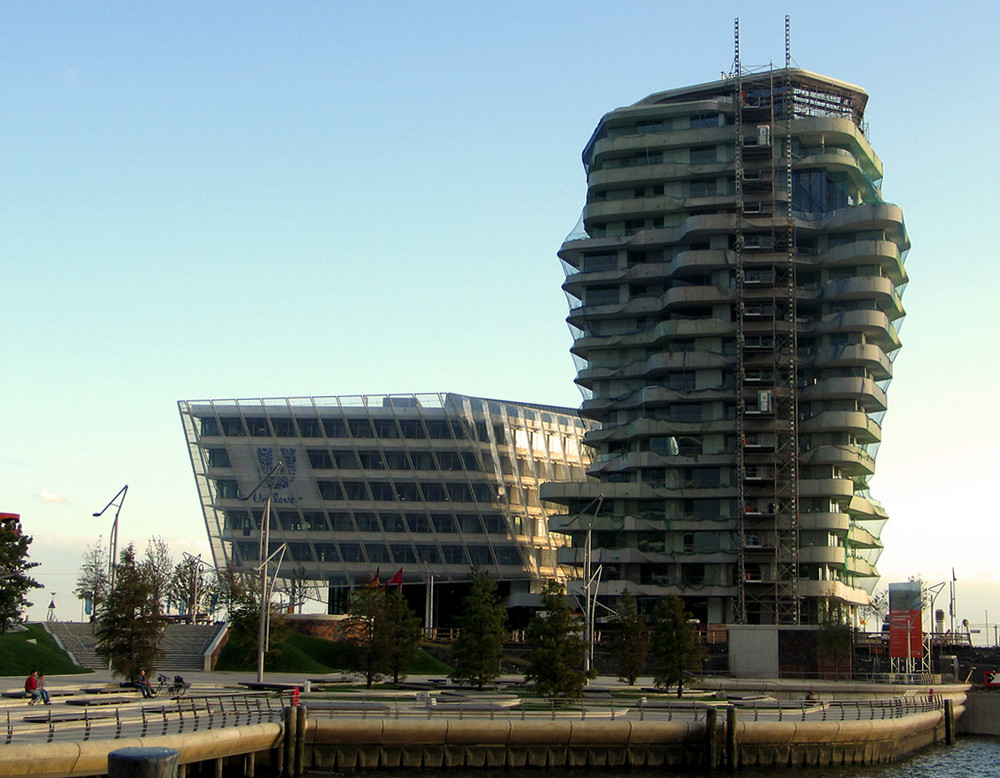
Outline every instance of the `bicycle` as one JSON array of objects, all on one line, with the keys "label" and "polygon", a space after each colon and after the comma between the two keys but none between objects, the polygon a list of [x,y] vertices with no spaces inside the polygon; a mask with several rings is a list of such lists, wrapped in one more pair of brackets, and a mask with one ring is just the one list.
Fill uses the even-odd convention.
[{"label": "bicycle", "polygon": [[153,691],[153,696],[158,696],[161,691],[166,689],[168,696],[176,699],[182,697],[190,687],[190,683],[184,681],[183,677],[179,675],[175,675],[172,682],[166,675],[160,674],[158,677],[158,685]]}]

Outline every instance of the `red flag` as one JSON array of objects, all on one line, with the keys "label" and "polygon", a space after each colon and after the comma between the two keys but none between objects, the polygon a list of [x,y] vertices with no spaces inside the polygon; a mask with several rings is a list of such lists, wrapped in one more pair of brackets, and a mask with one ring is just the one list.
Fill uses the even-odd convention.
[{"label": "red flag", "polygon": [[386,587],[387,587],[393,584],[396,584],[400,593],[401,591],[403,579],[403,568],[401,567],[386,583]]},{"label": "red flag", "polygon": [[376,572],[373,578],[366,584],[363,585],[367,588],[373,587],[377,589],[380,585],[380,568],[377,568]]}]

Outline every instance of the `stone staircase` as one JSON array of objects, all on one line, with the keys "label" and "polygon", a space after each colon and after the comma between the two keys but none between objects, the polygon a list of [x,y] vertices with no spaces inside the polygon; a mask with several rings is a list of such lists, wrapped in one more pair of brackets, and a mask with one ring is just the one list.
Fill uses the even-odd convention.
[{"label": "stone staircase", "polygon": [[[199,625],[167,624],[160,646],[164,656],[154,670],[160,672],[202,671],[204,667],[204,653],[220,631],[226,628],[226,624]],[[92,625],[85,622],[48,622],[46,627],[68,653],[73,655],[78,665],[93,670],[107,669],[107,662],[96,654]]]}]

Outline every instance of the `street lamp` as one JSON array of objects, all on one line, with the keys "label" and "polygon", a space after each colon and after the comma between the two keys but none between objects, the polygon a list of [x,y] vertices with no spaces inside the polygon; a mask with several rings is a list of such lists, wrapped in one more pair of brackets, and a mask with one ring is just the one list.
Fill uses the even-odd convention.
[{"label": "street lamp", "polygon": [[93,513],[93,517],[99,517],[105,513],[109,507],[114,505],[116,508],[110,538],[109,577],[109,588],[113,590],[115,581],[115,571],[118,537],[118,530],[119,514],[128,490],[127,483],[111,500],[107,505],[98,512]]},{"label": "street lamp", "polygon": [[[260,607],[258,631],[257,668],[257,683],[263,683],[264,673],[264,657],[269,631],[270,609],[270,594],[267,567],[272,558],[280,552],[284,554],[284,544],[272,554],[268,555],[270,518],[272,497],[280,470],[284,468],[284,463],[280,460],[262,479],[246,497],[238,498],[242,501],[248,501],[266,483],[270,482],[266,497],[262,528],[260,534],[259,556],[260,590]],[[280,558],[277,566],[280,567]]]},{"label": "street lamp", "polygon": [[[604,500],[604,495],[599,495],[582,508],[576,515],[564,528],[572,524],[580,521],[592,505],[596,505],[594,512],[587,525],[584,550],[584,632],[587,643],[584,658],[584,671],[589,675],[594,655],[594,641],[596,604],[602,567],[598,566],[596,573],[592,571],[592,532],[593,526]],[[595,578],[597,583],[595,587]]]},{"label": "street lamp", "polygon": [[204,570],[215,570],[214,566],[201,559],[201,555],[194,556],[187,552],[182,552],[182,556],[185,560],[189,561],[194,569],[193,592],[191,611],[189,615],[192,624],[197,624],[199,602],[204,593],[199,593],[199,575]]}]

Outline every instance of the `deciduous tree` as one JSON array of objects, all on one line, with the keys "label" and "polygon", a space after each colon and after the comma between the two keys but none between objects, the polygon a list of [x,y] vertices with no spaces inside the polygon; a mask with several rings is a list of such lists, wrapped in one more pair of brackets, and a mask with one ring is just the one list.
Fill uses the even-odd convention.
[{"label": "deciduous tree", "polygon": [[28,560],[29,550],[32,538],[22,532],[20,521],[11,518],[0,522],[0,634],[4,633],[14,624],[19,622],[24,609],[32,605],[26,596],[31,589],[42,587],[27,572],[39,564]]},{"label": "deciduous tree", "polygon": [[542,609],[532,617],[527,630],[526,641],[529,647],[526,679],[536,691],[551,697],[580,697],[588,678],[583,668],[584,653],[589,646],[582,636],[583,622],[579,616],[571,611],[565,600],[563,585],[551,580],[545,583],[542,594]]},{"label": "deciduous tree", "polygon": [[464,600],[462,612],[455,618],[459,631],[452,650],[452,660],[454,667],[451,677],[457,681],[467,681],[475,684],[481,689],[484,685],[493,683],[499,675],[505,637],[506,610],[501,604],[496,583],[485,572],[478,572],[472,583],[470,591]]},{"label": "deciduous tree", "polygon": [[691,680],[691,673],[700,669],[705,652],[700,635],[690,613],[685,611],[683,601],[674,594],[657,603],[651,635],[651,654],[655,686],[665,689],[676,683],[678,697],[682,696],[684,683]]},{"label": "deciduous tree", "polygon": [[78,598],[90,603],[90,619],[92,623],[96,621],[97,616],[104,603],[109,588],[108,559],[109,551],[103,547],[103,543],[99,540],[85,550],[74,593]]}]

